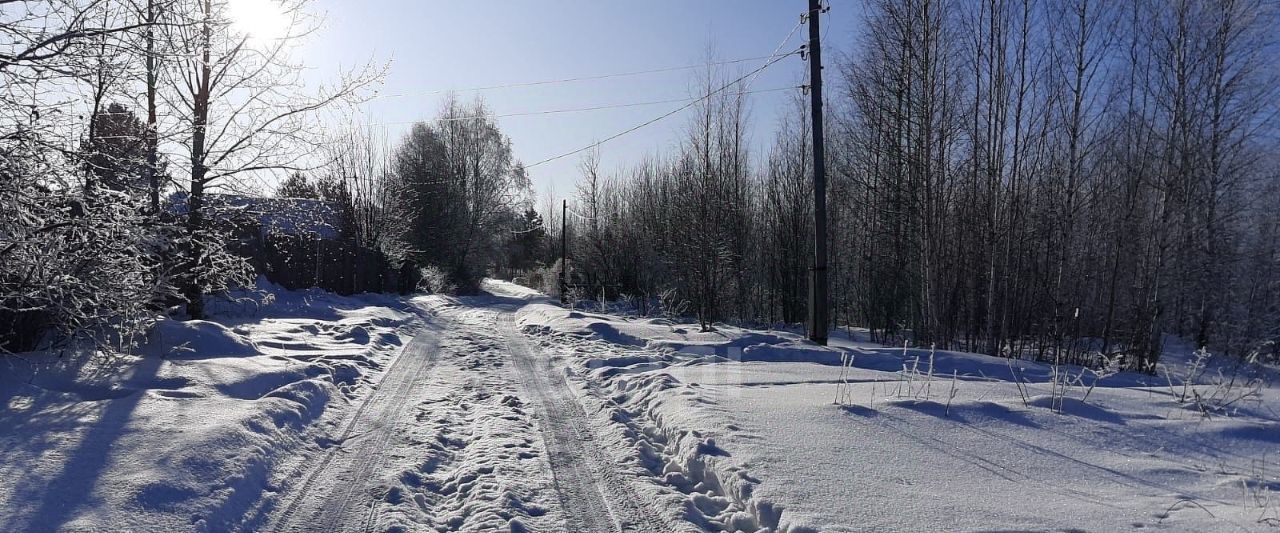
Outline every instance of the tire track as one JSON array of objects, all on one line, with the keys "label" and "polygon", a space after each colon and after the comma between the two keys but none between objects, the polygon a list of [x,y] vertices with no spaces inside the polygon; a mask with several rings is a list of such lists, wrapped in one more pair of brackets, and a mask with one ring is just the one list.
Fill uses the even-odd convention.
[{"label": "tire track", "polygon": [[587,423],[588,416],[571,392],[564,376],[544,360],[535,358],[527,340],[514,326],[514,313],[508,310],[499,312],[496,318],[497,326],[506,340],[523,389],[536,403],[540,417],[540,425],[557,492],[566,518],[568,531],[595,533],[618,532],[655,532],[672,530],[671,526],[650,511],[651,505],[640,498],[620,472],[617,464],[600,450]]},{"label": "tire track", "polygon": [[[352,504],[365,490],[368,481],[382,462],[383,452],[394,435],[415,387],[438,359],[438,336],[433,328],[423,330],[409,342],[381,378],[376,389],[370,392],[350,418],[334,444],[325,451],[300,483],[287,489],[290,495],[285,505],[276,514],[269,529],[273,531],[342,531],[354,524],[368,525],[368,506],[353,508]],[[344,446],[356,440],[369,440],[349,449]]]}]

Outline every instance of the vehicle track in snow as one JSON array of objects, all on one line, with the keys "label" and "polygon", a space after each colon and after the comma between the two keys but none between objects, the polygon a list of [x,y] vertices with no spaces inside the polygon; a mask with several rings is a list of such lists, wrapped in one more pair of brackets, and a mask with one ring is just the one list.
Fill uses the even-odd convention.
[{"label": "vehicle track in snow", "polygon": [[375,501],[368,488],[369,482],[377,472],[384,458],[384,453],[412,402],[413,392],[438,359],[438,332],[431,328],[425,328],[408,342],[382,376],[376,388],[369,392],[356,410],[346,421],[341,433],[319,458],[304,463],[314,465],[294,478],[306,474],[298,483],[287,487],[282,507],[274,513],[269,530],[281,532],[290,531],[329,532],[359,530],[368,525],[370,511]]},{"label": "vehicle track in snow", "polygon": [[640,498],[619,470],[619,465],[600,450],[588,423],[588,415],[574,396],[563,374],[544,358],[536,357],[526,338],[514,325],[514,309],[507,308],[497,311],[495,318],[496,326],[505,339],[525,393],[536,404],[543,438],[560,502],[564,512],[568,531],[595,533],[616,532],[655,532],[672,530],[671,526],[651,511],[652,505]]},{"label": "vehicle track in snow", "polygon": [[[591,533],[657,532],[674,530],[633,488],[622,465],[600,448],[586,413],[560,369],[552,365],[514,324],[515,311],[522,306],[499,297],[497,302],[484,300],[459,307],[446,306],[436,309],[438,321],[411,340],[383,374],[377,386],[344,421],[331,446],[311,458],[292,475],[275,510],[268,518],[269,531],[365,531],[379,524],[380,498],[375,489],[380,475],[390,468],[386,456],[405,443],[396,441],[397,428],[414,422],[414,410],[438,364],[466,364],[449,339],[493,338],[514,372],[516,391],[532,409],[538,422],[534,431],[541,435],[550,480],[560,509],[547,517],[564,517],[564,531]],[[444,523],[457,509],[438,499],[429,500],[431,523]],[[435,468],[461,466],[449,460]]]}]

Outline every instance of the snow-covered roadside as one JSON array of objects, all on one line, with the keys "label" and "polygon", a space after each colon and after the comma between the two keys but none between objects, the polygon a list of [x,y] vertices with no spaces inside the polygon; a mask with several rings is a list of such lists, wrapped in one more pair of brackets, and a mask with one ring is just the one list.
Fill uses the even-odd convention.
[{"label": "snow-covered roadside", "polygon": [[371,295],[343,297],[319,291],[292,292],[264,286],[270,295],[264,303],[221,303],[211,306],[210,321],[159,323],[139,356],[109,363],[71,364],[50,353],[7,358],[0,384],[0,531],[103,530],[224,530],[232,528],[276,497],[284,462],[297,462],[321,447],[348,404],[370,389],[366,386],[397,353],[420,322],[418,312],[400,298]]},{"label": "snow-covered roadside", "polygon": [[[651,474],[654,495],[679,493],[683,516],[712,530],[840,531],[1017,530],[1079,529],[1101,531],[1152,528],[1181,531],[1261,530],[1280,521],[1280,393],[1265,388],[1262,403],[1209,419],[1174,401],[1162,379],[1148,385],[1148,377],[1121,374],[1102,381],[1086,403],[1079,402],[1084,390],[1074,390],[1060,415],[1051,410],[1050,368],[972,354],[939,353],[933,380],[903,383],[901,351],[840,340],[835,348],[814,347],[793,334],[725,328],[713,334],[661,320],[632,319],[566,310],[552,305],[531,304],[519,314],[523,330],[540,338],[546,352],[560,354],[589,412],[596,412],[598,430],[614,436],[605,446]],[[842,351],[855,353],[855,366],[842,378],[839,364]],[[849,380],[844,405],[835,405],[836,381]],[[1016,376],[1031,383],[1020,390],[1009,377]],[[906,361],[928,352],[908,351]]]},{"label": "snow-covered roadside", "polygon": [[[602,447],[613,452],[616,462],[648,475],[646,479],[636,479],[640,490],[669,513],[704,530],[804,532],[812,529],[794,522],[779,501],[760,497],[755,491],[761,482],[747,466],[726,460],[730,455],[717,440],[723,434],[723,423],[688,424],[677,415],[708,407],[696,392],[671,393],[682,385],[664,370],[720,360],[729,355],[740,357],[746,347],[769,342],[780,344],[794,339],[734,328],[712,333],[700,333],[693,327],[662,320],[640,320],[567,310],[554,305],[534,303],[518,312],[518,323],[524,332],[538,337],[546,353],[553,354],[568,375],[588,413],[593,413],[595,432],[603,437]],[[675,409],[676,417],[664,410],[669,403],[689,401],[688,405]],[[709,406],[712,414],[722,410]]]}]

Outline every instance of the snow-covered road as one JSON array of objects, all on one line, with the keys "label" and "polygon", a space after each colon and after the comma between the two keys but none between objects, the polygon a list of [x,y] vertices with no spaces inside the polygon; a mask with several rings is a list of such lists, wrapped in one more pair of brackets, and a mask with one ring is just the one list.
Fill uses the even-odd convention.
[{"label": "snow-covered road", "polygon": [[672,526],[653,514],[650,507],[618,472],[618,465],[599,448],[585,412],[566,382],[562,370],[553,367],[549,358],[539,356],[515,325],[513,311],[500,312],[499,324],[508,338],[508,346],[525,390],[537,402],[541,430],[547,450],[558,496],[568,518],[568,526],[571,531],[592,532],[633,531],[640,532],[672,530]]},{"label": "snow-covered road", "polygon": [[409,531],[427,528],[467,531],[515,530],[568,531],[591,533],[673,531],[681,529],[653,511],[653,504],[636,493],[628,472],[600,447],[587,415],[554,361],[515,327],[515,316],[530,296],[501,292],[505,285],[491,285],[489,295],[459,298],[429,297],[415,300],[428,317],[428,324],[391,363],[371,392],[349,413],[331,444],[298,465],[297,471],[283,477],[281,503],[270,515],[271,531]]},{"label": "snow-covered road", "polygon": [[320,456],[300,465],[296,484],[288,487],[285,503],[274,518],[275,531],[319,531],[324,532],[362,529],[354,526],[371,523],[374,517],[366,488],[378,470],[384,466],[383,458],[389,444],[399,433],[399,428],[407,415],[406,407],[424,385],[438,354],[438,331],[427,329],[409,342],[383,375],[378,385],[349,416],[340,435],[327,441]]}]

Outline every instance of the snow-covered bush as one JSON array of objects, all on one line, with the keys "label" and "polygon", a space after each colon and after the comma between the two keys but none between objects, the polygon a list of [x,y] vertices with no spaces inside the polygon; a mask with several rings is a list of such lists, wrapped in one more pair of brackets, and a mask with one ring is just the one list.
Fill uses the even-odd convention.
[{"label": "snow-covered bush", "polygon": [[535,268],[522,275],[515,277],[512,281],[516,283],[532,289],[546,293],[543,289],[547,284],[545,278],[545,268]]},{"label": "snow-covered bush", "polygon": [[849,379],[853,366],[855,354],[847,352],[841,352],[841,368],[838,380],[836,384],[836,393],[834,403],[838,405],[847,405],[852,402],[852,388]]},{"label": "snow-covered bush", "polygon": [[162,256],[166,246],[161,226],[126,194],[104,189],[83,190],[76,181],[75,161],[42,145],[34,133],[11,136],[0,148],[0,220],[6,221],[0,228],[0,351],[22,351],[35,348],[40,341],[87,340],[106,353],[130,348],[156,317],[154,301],[168,294],[168,274]]},{"label": "snow-covered bush", "polygon": [[689,302],[681,297],[677,290],[673,288],[669,288],[658,292],[658,301],[659,313],[666,318],[676,318],[684,316],[687,312],[689,307]]},{"label": "snow-covered bush", "polygon": [[1276,485],[1275,474],[1269,471],[1266,459],[1252,461],[1247,477],[1241,480],[1245,495],[1245,508],[1250,509],[1256,509],[1258,513],[1256,523],[1273,527],[1280,527],[1280,495],[1271,488]]},{"label": "snow-covered bush", "polygon": [[1070,365],[1056,364],[1050,366],[1050,407],[1054,412],[1063,413],[1065,408],[1066,400],[1071,397],[1073,391],[1077,389],[1083,389],[1080,399],[1080,403],[1085,403],[1099,382],[1120,372],[1122,365],[1122,357],[1108,357],[1100,353],[1094,353],[1087,356],[1086,359],[1099,362],[1097,367],[1087,366],[1081,367],[1074,373]]},{"label": "snow-covered bush", "polygon": [[[1261,347],[1255,349],[1238,361],[1228,370],[1214,363],[1214,356],[1202,346],[1179,368],[1171,369],[1166,365],[1161,365],[1171,395],[1177,403],[1195,407],[1205,418],[1215,414],[1230,414],[1245,404],[1260,402],[1266,382],[1259,370]],[[1213,374],[1208,373],[1213,366]]]},{"label": "snow-covered bush", "polygon": [[1058,413],[1062,413],[1064,408],[1065,400],[1068,396],[1074,383],[1068,368],[1065,365],[1055,364],[1050,366],[1050,381],[1051,387],[1050,400],[1050,406],[1051,410]]},{"label": "snow-covered bush", "polygon": [[447,275],[441,268],[434,266],[428,266],[420,269],[420,280],[417,287],[417,291],[433,294],[453,294],[457,292],[458,287],[450,276]]},{"label": "snow-covered bush", "polygon": [[898,372],[899,380],[895,393],[898,398],[909,398],[919,400],[929,401],[931,397],[936,347],[931,347],[926,369],[921,365],[922,361],[918,354],[910,363],[906,362],[908,345],[904,341],[903,348],[903,358],[902,369]]},{"label": "snow-covered bush", "polygon": [[1122,368],[1123,362],[1121,357],[1108,357],[1100,353],[1096,355],[1101,362],[1098,368],[1093,368],[1087,367],[1083,369],[1079,377],[1082,384],[1086,373],[1091,375],[1092,379],[1088,384],[1087,388],[1082,398],[1082,402],[1086,402],[1099,381],[1118,374]]},{"label": "snow-covered bush", "polygon": [[562,266],[562,262],[557,258],[553,264],[536,269],[529,277],[531,288],[538,290],[550,296],[556,297],[560,297],[560,280],[559,276]]}]

